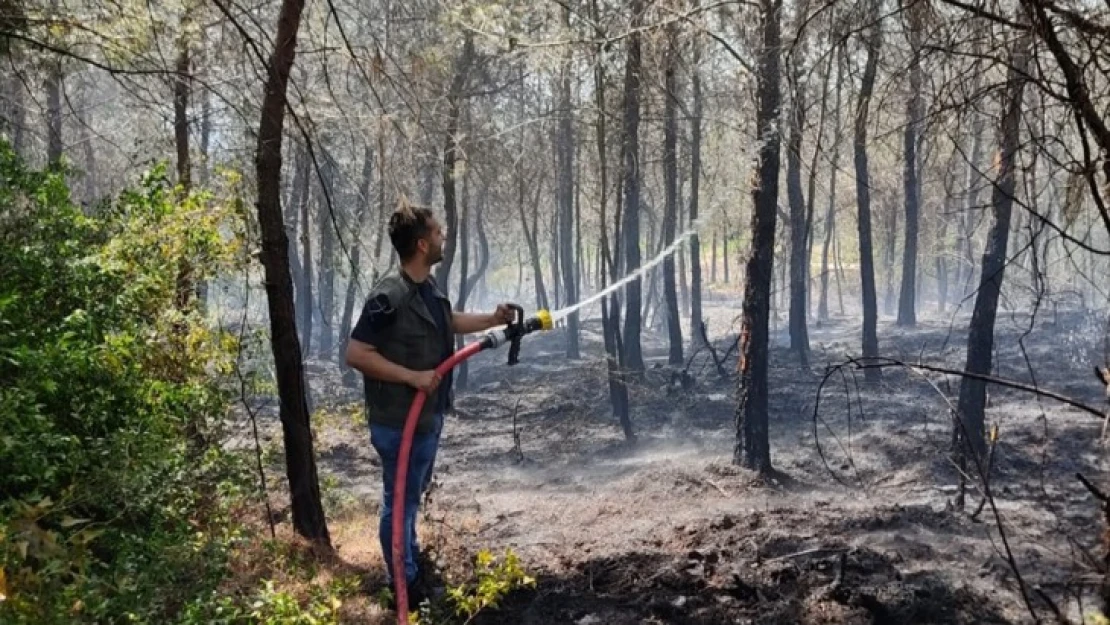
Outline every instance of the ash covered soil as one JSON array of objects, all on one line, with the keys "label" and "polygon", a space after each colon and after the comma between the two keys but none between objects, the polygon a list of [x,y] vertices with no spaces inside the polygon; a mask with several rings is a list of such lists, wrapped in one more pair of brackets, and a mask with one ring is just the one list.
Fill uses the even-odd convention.
[{"label": "ash covered soil", "polygon": [[[991,387],[987,421],[1000,427],[990,476],[995,502],[973,515],[982,497],[970,489],[964,511],[954,509],[959,475],[948,458],[952,431],[948,400],[955,404],[959,379],[888,368],[879,387],[867,388],[859,371],[831,376],[813,413],[825,367],[858,352],[858,321],[844,318],[811,329],[811,366],[803,369],[787,351],[784,331],[773,333],[770,367],[770,437],[775,474],[765,479],[731,465],[736,398],[734,302],[708,305],[710,336],[728,375],[719,375],[708,352],[686,354],[694,384],[684,389],[667,365],[663,333],[645,333],[646,374],[631,383],[632,421],[638,440],[629,444],[611,413],[599,323],[584,321],[582,359],[567,360],[560,330],[526,337],[518,366],[507,367],[505,348],[471,359],[467,391],[460,391],[444,434],[433,489],[422,511],[420,535],[452,583],[465,578],[479,549],[499,554],[510,547],[537,581],[536,588],[516,591],[496,610],[485,610],[474,623],[642,623],[1031,623],[1023,591],[1042,618],[1049,618],[1049,601],[1079,617],[1075,589],[1091,581],[1102,523],[1097,503],[1074,477],[1077,472],[1105,485],[1107,457],[1099,441],[1103,422],[1092,415],[1020,392]],[[1017,380],[1036,383],[1097,407],[1105,400],[1091,368],[1104,358],[1100,317],[1076,313],[1041,315],[1032,326],[1026,316],[999,315],[996,375]],[[368,595],[383,581],[376,527],[381,475],[365,427],[355,417],[318,422],[316,445],[330,516],[346,519],[333,534],[341,557],[368,570]],[[962,368],[967,317],[924,320],[910,332],[880,323],[882,355]],[[342,388],[338,366],[310,363],[316,407],[356,414],[362,392]],[[1015,575],[1003,543],[1008,543],[1019,574]]]}]

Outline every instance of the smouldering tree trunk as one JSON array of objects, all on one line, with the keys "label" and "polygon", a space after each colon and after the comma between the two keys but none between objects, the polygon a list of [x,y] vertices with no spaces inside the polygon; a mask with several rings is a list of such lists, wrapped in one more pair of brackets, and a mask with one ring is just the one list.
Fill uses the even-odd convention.
[{"label": "smouldering tree trunk", "polygon": [[904,237],[902,276],[898,309],[897,325],[911,327],[916,325],[916,288],[918,245],[920,189],[919,173],[917,169],[920,126],[923,117],[921,57],[921,12],[923,8],[919,2],[914,1],[908,8],[908,24],[907,35],[911,49],[910,53],[909,76],[910,96],[907,106],[903,141],[904,149],[904,202],[906,215]]},{"label": "smouldering tree trunk", "polygon": [[[868,167],[867,140],[870,101],[876,77],[882,37],[882,25],[878,18],[879,4],[877,0],[873,0],[872,11],[873,22],[864,40],[867,53],[864,73],[862,78],[855,120],[854,145],[854,155],[858,212],[858,221],[863,317],[862,350],[865,359],[878,357],[877,320],[877,308],[871,221],[870,182]],[[865,371],[865,380],[870,383],[878,382],[881,378],[881,369],[868,367]]]},{"label": "smouldering tree trunk", "polygon": [[[677,212],[677,122],[676,111],[677,85],[675,74],[678,60],[677,35],[673,30],[669,33],[665,64],[664,123],[664,148],[663,159],[665,190],[665,203],[660,247],[664,247],[674,241],[676,234]],[[666,306],[666,317],[669,340],[669,350],[668,363],[674,366],[680,365],[684,362],[681,319],[676,290],[675,260],[673,254],[664,258],[663,267],[664,295]]]},{"label": "smouldering tree trunk", "polygon": [[[627,40],[627,55],[624,86],[623,121],[624,184],[623,231],[625,254],[625,270],[630,273],[637,271],[641,263],[640,236],[640,189],[641,179],[639,138],[641,75],[642,69],[640,24],[643,7],[643,0],[631,0],[629,10],[632,17],[633,31]],[[641,349],[642,308],[642,279],[638,277],[630,282],[625,290],[626,306],[623,335],[625,368],[641,373],[645,368]]]},{"label": "smouldering tree trunk", "polygon": [[[993,219],[982,261],[980,277],[969,333],[965,372],[983,375],[991,373],[994,344],[994,329],[998,303],[1006,267],[1012,207],[1016,185],[1015,167],[1020,143],[1022,98],[1028,77],[1026,71],[1029,59],[1028,47],[1029,40],[1027,35],[1014,44],[999,132],[999,150],[996,159],[998,175],[993,187],[991,203]],[[973,454],[982,460],[986,454],[986,442],[984,434],[984,415],[987,384],[981,380],[964,377],[961,382],[957,408],[960,420],[956,427],[956,439],[962,442],[957,450],[963,467],[968,454]]]},{"label": "smouldering tree trunk", "polygon": [[803,71],[799,57],[804,55],[804,42],[791,57],[795,65],[789,79],[792,104],[790,114],[787,148],[787,192],[790,212],[789,319],[790,349],[798,358],[800,366],[807,367],[809,362],[809,344],[806,314],[806,294],[807,234],[806,213],[801,180],[802,139],[806,121],[804,94],[805,85],[799,84]]},{"label": "smouldering tree trunk", "polygon": [[760,22],[762,37],[758,71],[757,135],[760,141],[757,166],[758,185],[753,191],[752,238],[751,252],[747,260],[740,340],[739,385],[739,401],[736,412],[736,441],[732,462],[763,473],[769,473],[771,468],[768,422],[768,376],[770,291],[774,265],[774,253],[778,200],[778,185],[780,164],[779,109],[781,104],[780,73],[781,36],[780,27],[782,0],[760,0]]},{"label": "smouldering tree trunk", "polygon": [[309,411],[305,393],[306,382],[294,317],[293,293],[287,254],[288,243],[283,225],[280,201],[282,158],[281,149],[289,72],[294,60],[297,33],[304,4],[304,0],[283,0],[279,16],[274,50],[267,65],[267,78],[263,98],[256,156],[256,173],[258,184],[257,210],[262,242],[261,258],[264,267],[271,333],[271,345],[274,356],[287,471],[291,494],[291,505],[294,529],[299,534],[320,545],[330,548],[330,538],[323,510],[315,461]]}]

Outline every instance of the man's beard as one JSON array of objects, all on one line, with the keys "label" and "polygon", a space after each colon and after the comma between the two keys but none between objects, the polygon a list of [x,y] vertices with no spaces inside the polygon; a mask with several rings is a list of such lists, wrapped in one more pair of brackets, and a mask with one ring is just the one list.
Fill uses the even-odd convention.
[{"label": "man's beard", "polygon": [[442,246],[434,250],[430,250],[427,259],[427,263],[429,267],[433,266],[443,260],[444,255]]}]

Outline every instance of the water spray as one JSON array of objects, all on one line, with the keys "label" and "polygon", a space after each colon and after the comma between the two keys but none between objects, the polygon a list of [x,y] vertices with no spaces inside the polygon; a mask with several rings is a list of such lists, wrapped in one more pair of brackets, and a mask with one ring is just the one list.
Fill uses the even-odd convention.
[{"label": "water spray", "polygon": [[[394,581],[398,622],[402,625],[408,624],[408,606],[407,583],[404,565],[404,526],[406,481],[413,437],[419,417],[428,396],[423,390],[418,390],[413,400],[405,420],[399,452],[394,489],[394,508],[392,516],[391,558]],[[520,342],[523,336],[539,330],[551,330],[554,326],[553,315],[545,309],[526,319],[522,307],[511,303],[515,320],[504,327],[489,331],[479,340],[471,343],[456,352],[435,369],[436,374],[442,377],[459,364],[481,351],[497,348],[509,342],[508,365],[516,365],[519,361]]]}]

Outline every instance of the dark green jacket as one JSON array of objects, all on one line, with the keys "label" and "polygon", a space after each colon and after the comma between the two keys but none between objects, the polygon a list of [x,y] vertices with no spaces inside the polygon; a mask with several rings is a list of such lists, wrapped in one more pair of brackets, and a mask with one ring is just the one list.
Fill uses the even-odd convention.
[{"label": "dark green jacket", "polygon": [[[385,295],[393,312],[393,321],[374,346],[387,360],[415,371],[432,370],[441,363],[444,337],[440,335],[434,320],[418,290],[418,285],[410,280],[401,270],[380,279],[368,296],[368,302]],[[409,385],[386,382],[364,376],[365,390],[369,423],[402,429],[416,390]],[[440,393],[451,392],[446,378],[437,390],[427,397],[417,425],[417,432],[424,433],[431,431],[434,425],[434,410]],[[439,288],[431,275],[427,279],[434,290],[449,324],[452,316],[450,301]],[[453,335],[446,338],[452,354],[454,350]]]}]

